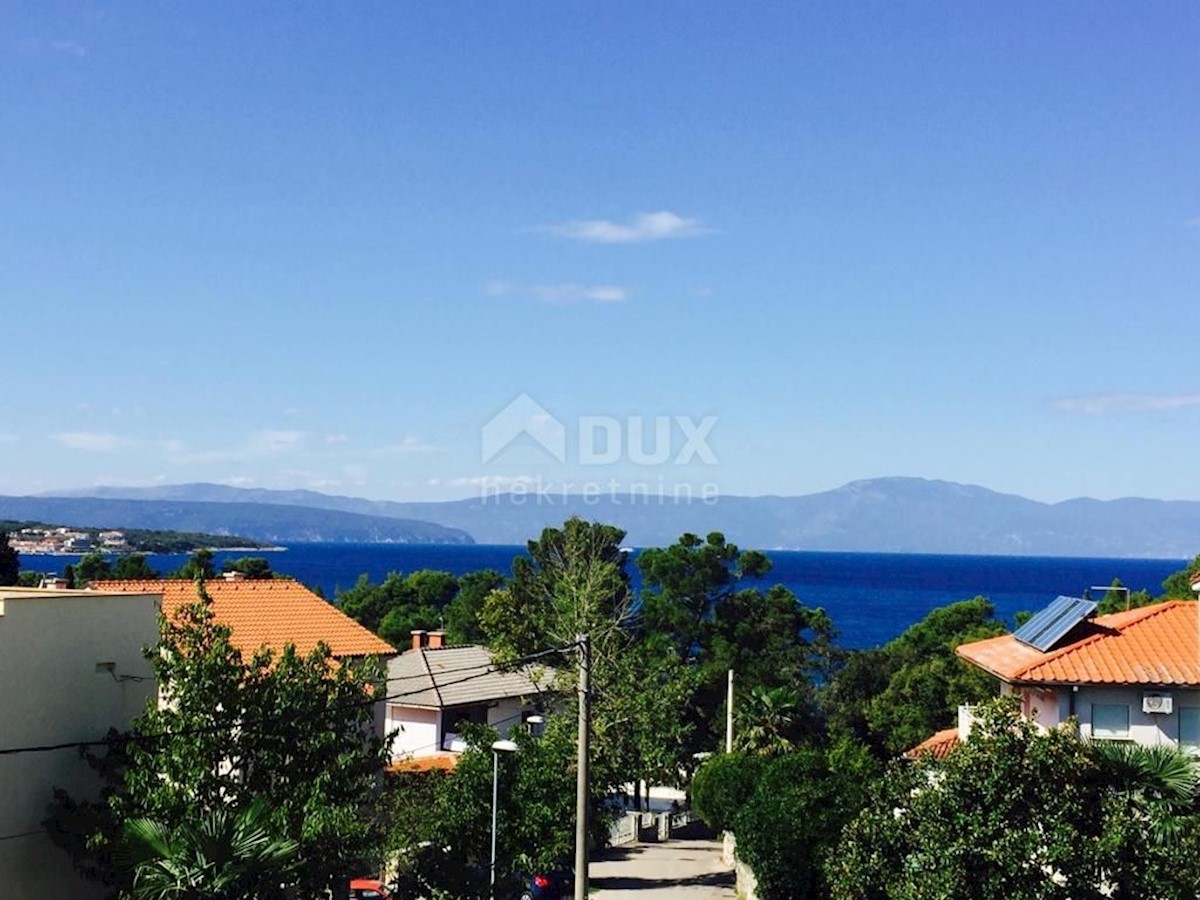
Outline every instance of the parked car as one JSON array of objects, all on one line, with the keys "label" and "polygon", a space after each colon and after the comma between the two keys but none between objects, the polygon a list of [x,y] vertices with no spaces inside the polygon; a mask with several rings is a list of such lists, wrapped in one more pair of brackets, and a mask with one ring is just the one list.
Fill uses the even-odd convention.
[{"label": "parked car", "polygon": [[520,895],[519,900],[563,900],[572,896],[574,892],[574,883],[573,872],[569,869],[560,869],[543,874],[532,875],[525,879],[525,886],[523,891]]},{"label": "parked car", "polygon": [[350,885],[350,900],[393,900],[393,896],[381,881],[373,879],[360,878],[351,880]]}]

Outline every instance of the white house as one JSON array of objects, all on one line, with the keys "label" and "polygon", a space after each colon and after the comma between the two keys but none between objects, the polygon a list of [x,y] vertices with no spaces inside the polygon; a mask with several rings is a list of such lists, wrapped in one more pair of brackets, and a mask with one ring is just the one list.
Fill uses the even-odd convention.
[{"label": "white house", "polygon": [[466,748],[458,735],[462,724],[467,722],[493,726],[502,736],[540,706],[541,692],[531,669],[497,670],[485,646],[446,646],[444,632],[413,631],[411,648],[388,662],[386,731],[396,733],[392,746],[393,761],[403,767],[432,768],[451,768],[457,753]]},{"label": "white house", "polygon": [[101,784],[73,746],[44,750],[28,749],[102,740],[110,728],[127,729],[158,690],[141,649],[157,642],[160,596],[40,589],[0,588],[0,752],[0,838],[0,896],[15,898],[84,898],[103,895],[103,891],[76,876],[67,855],[53,844],[41,823],[46,820],[54,788],[62,788],[78,799],[92,795]]},{"label": "white house", "polygon": [[[1200,755],[1200,604],[1190,601],[1170,601],[1123,612],[1062,623],[1061,635],[1040,647],[1020,638],[1023,631],[961,645],[956,652],[960,658],[998,677],[1002,694],[1019,696],[1023,715],[1047,729],[1075,718],[1082,736],[1099,740],[1124,741],[1150,746],[1173,745]],[[907,753],[909,757],[926,751],[942,757],[958,741],[966,739],[972,722],[969,708],[962,709],[958,728],[937,733]]]}]

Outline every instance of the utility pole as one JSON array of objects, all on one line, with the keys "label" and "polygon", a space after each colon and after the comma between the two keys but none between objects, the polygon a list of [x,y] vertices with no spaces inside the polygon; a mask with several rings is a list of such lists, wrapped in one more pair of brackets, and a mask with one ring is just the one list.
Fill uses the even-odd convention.
[{"label": "utility pole", "polygon": [[588,900],[588,827],[590,800],[589,789],[590,698],[590,638],[586,633],[576,637],[579,652],[578,697],[579,708],[578,723],[575,859],[574,900]]},{"label": "utility pole", "polygon": [[726,753],[731,753],[733,748],[733,728],[734,714],[733,710],[734,698],[734,671],[731,667],[728,671],[727,704],[726,739]]}]

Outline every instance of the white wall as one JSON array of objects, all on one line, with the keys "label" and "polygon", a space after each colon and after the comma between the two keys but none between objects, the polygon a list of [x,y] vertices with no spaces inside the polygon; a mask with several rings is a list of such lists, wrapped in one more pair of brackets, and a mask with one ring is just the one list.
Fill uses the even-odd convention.
[{"label": "white wall", "polygon": [[[1182,707],[1200,707],[1200,692],[1169,688],[1157,689],[1138,687],[1081,687],[1075,696],[1075,708],[1082,735],[1091,737],[1092,731],[1092,704],[1127,704],[1130,710],[1130,741],[1144,745],[1175,744],[1178,739],[1178,710]],[[1173,711],[1169,714],[1151,714],[1142,712],[1142,695],[1150,692],[1170,694],[1173,700]]]},{"label": "white wall", "polygon": [[495,706],[489,707],[487,717],[488,724],[496,728],[502,738],[506,738],[512,726],[520,725],[522,721],[523,707],[520,698],[510,698],[497,701]]},{"label": "white wall", "polygon": [[1020,697],[1022,714],[1043,728],[1048,729],[1055,727],[1067,718],[1065,703],[1065,693],[1070,688],[1049,687],[1045,688],[1021,687],[1012,691]]},{"label": "white wall", "polygon": [[[113,662],[116,675],[151,676],[151,671],[141,649],[157,642],[157,612],[162,598],[156,595],[109,595],[95,592],[0,589],[0,747],[7,748],[103,739],[110,726],[125,730],[157,693],[154,681],[117,681],[106,671],[97,671],[97,664]],[[93,798],[100,784],[75,749],[0,756],[0,838],[31,831],[37,834],[0,841],[0,896],[7,898],[86,898],[104,893],[74,875],[68,855],[51,844],[40,824],[47,816],[53,788],[62,787],[77,798]]]},{"label": "white wall", "polygon": [[388,733],[396,732],[392,741],[391,754],[393,761],[413,756],[424,756],[432,754],[441,749],[439,743],[441,728],[441,713],[437,710],[403,706],[398,704],[389,704],[387,709],[386,728]]}]

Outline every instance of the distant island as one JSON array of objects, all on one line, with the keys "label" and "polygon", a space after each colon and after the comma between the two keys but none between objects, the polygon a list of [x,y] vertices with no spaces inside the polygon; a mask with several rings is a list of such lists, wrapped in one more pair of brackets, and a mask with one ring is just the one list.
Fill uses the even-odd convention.
[{"label": "distant island", "polygon": [[520,544],[572,516],[614,524],[627,531],[627,546],[667,546],[685,532],[702,535],[719,530],[744,548],[828,551],[1074,557],[1191,559],[1200,549],[1200,502],[1128,498],[1104,501],[1082,498],[1049,504],[972,485],[910,477],[886,477],[852,482],[832,490],[801,496],[720,496],[708,502],[630,495],[494,494],[447,502],[394,502],[324,494],[312,491],[238,488],[214,484],[167,485],[145,488],[104,487],[33,497],[0,497],[0,517],[82,522],[119,522],[128,527],[169,528],[248,535],[255,540],[289,544],[305,542]]},{"label": "distant island", "polygon": [[0,532],[8,533],[10,546],[19,553],[27,555],[68,555],[98,552],[108,554],[139,553],[189,553],[198,549],[261,550],[273,549],[270,545],[243,536],[130,528],[105,528],[68,526],[32,521],[0,520]]},{"label": "distant island", "polygon": [[416,518],[366,515],[354,511],[253,502],[211,502],[196,500],[165,500],[101,496],[85,497],[22,497],[0,496],[0,519],[48,522],[70,522],[89,529],[112,528],[221,535],[232,541],[249,541],[274,545],[319,542],[345,543],[472,544],[474,539],[466,530]]}]

